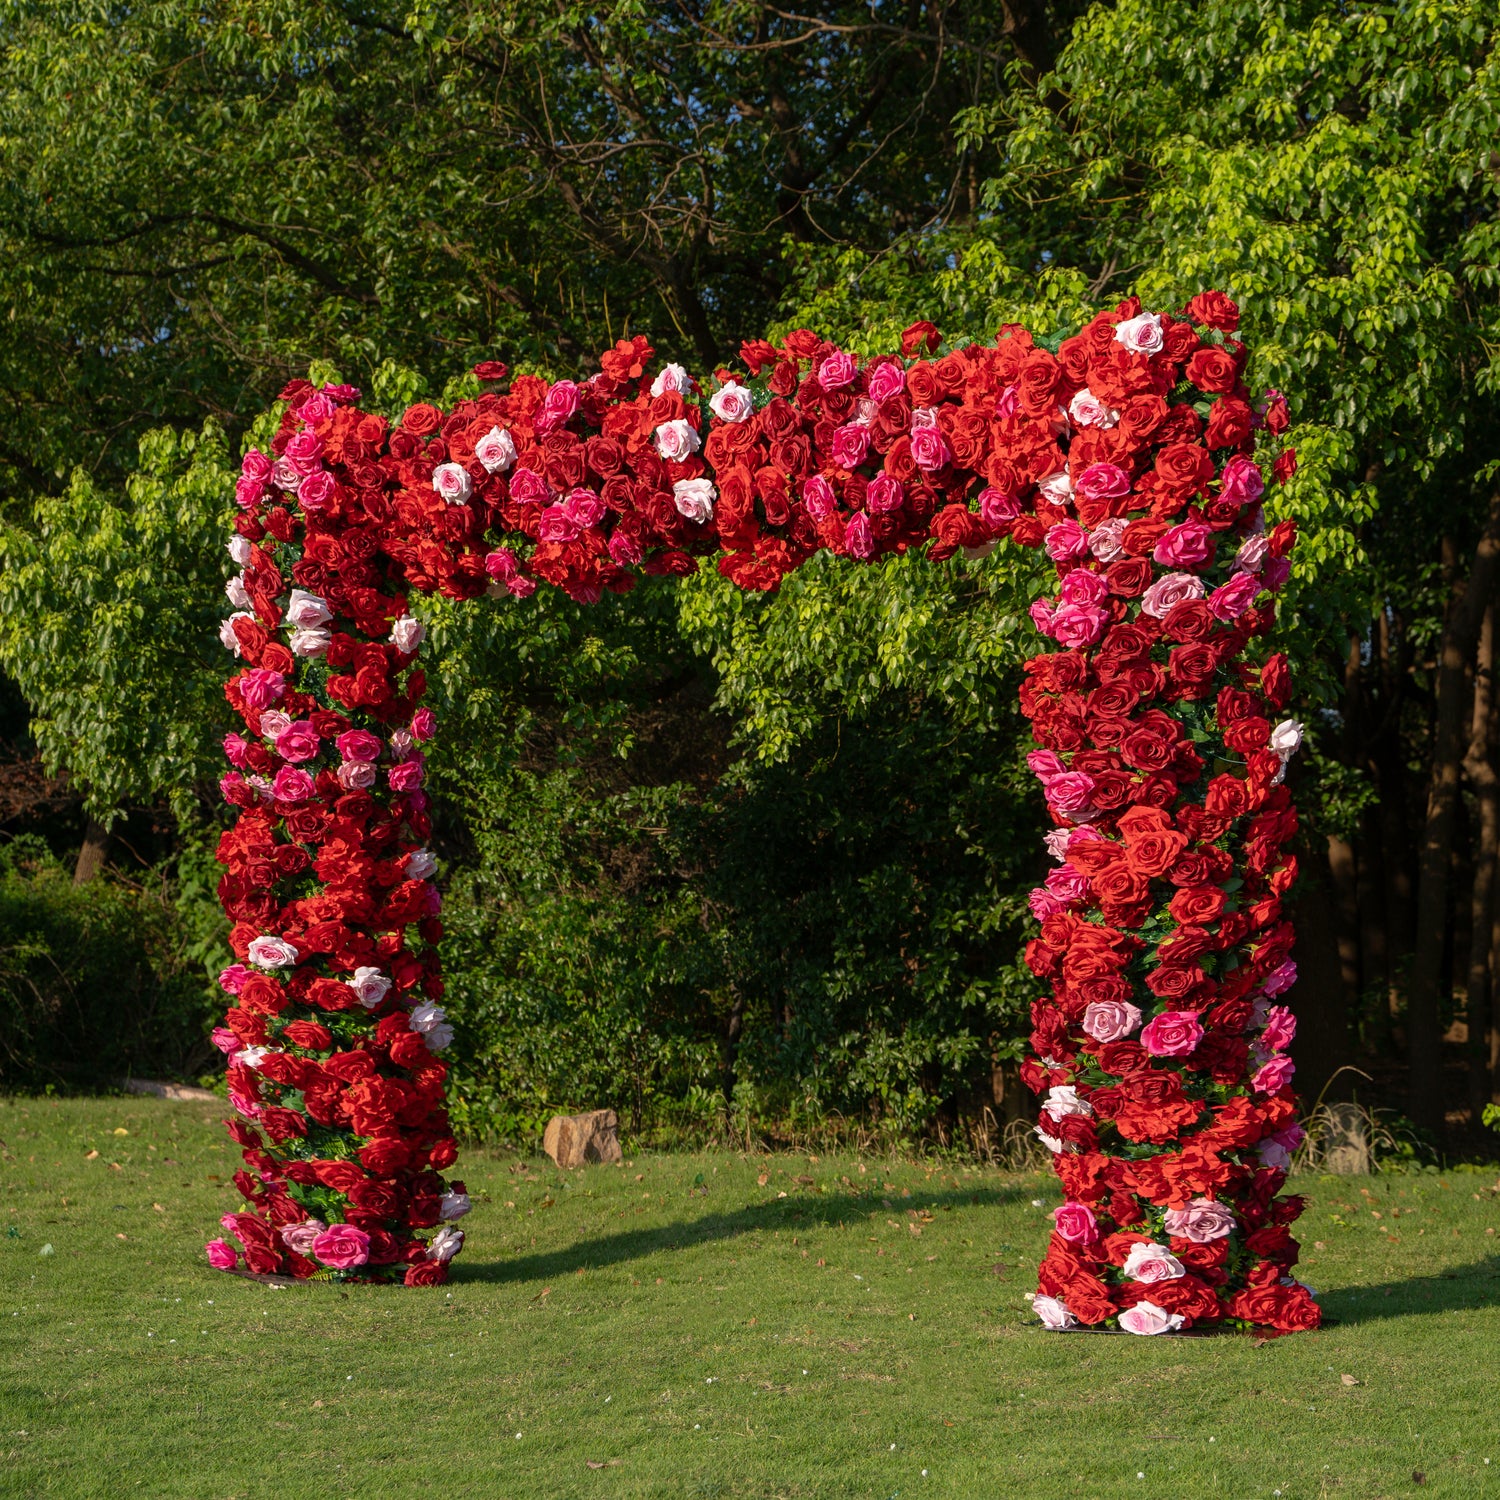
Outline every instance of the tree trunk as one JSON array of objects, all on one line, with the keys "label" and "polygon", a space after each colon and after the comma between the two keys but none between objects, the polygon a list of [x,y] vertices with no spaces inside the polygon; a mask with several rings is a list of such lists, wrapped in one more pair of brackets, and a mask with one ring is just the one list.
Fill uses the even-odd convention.
[{"label": "tree trunk", "polygon": [[1498,490],[1490,502],[1488,520],[1465,585],[1454,587],[1442,636],[1436,687],[1436,715],[1423,837],[1420,850],[1415,943],[1408,1004],[1408,1044],[1411,1115],[1419,1125],[1439,1135],[1444,1131],[1446,1110],[1442,1078],[1442,973],[1449,902],[1449,875],[1470,700],[1467,670],[1493,590],[1500,553],[1500,494]]},{"label": "tree trunk", "polygon": [[1490,1050],[1493,1004],[1493,975],[1490,967],[1497,851],[1500,847],[1500,779],[1496,766],[1497,712],[1494,676],[1496,609],[1492,599],[1484,614],[1477,651],[1470,739],[1465,769],[1476,803],[1466,1014],[1470,1112],[1472,1125],[1478,1126],[1491,1095]]},{"label": "tree trunk", "polygon": [[74,875],[74,885],[80,885],[95,879],[101,872],[105,864],[110,843],[110,832],[94,818],[88,817],[86,825],[84,839],[77,858]]},{"label": "tree trunk", "polygon": [[1408,793],[1406,761],[1400,741],[1400,719],[1405,686],[1404,650],[1395,635],[1391,613],[1383,607],[1375,622],[1382,688],[1382,724],[1371,748],[1379,797],[1373,816],[1378,821],[1382,867],[1385,879],[1384,906],[1388,924],[1383,935],[1387,955],[1386,1036],[1394,1041],[1395,1026],[1403,1008],[1414,941],[1412,861],[1407,822]]},{"label": "tree trunk", "polygon": [[[1299,882],[1295,906],[1297,981],[1286,999],[1297,1015],[1298,1027],[1293,1052],[1297,1068],[1297,1087],[1307,1109],[1322,1095],[1339,1068],[1350,1061],[1348,1008],[1345,1004],[1340,958],[1334,934],[1334,915],[1330,891],[1331,881],[1325,851],[1304,843],[1298,854],[1304,877]],[[1346,1074],[1328,1090],[1328,1098],[1348,1097],[1341,1085],[1351,1077]]]}]

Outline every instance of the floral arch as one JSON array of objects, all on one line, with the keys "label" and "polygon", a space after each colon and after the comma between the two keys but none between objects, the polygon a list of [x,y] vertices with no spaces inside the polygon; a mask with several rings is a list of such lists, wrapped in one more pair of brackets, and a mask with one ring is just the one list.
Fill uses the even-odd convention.
[{"label": "floral arch", "polygon": [[1234,303],[1208,291],[1171,316],[1126,301],[1056,342],[1007,326],[992,345],[946,349],[932,324],[913,324],[896,353],[862,361],[807,331],[742,346],[743,369],[700,385],[674,364],[653,372],[646,340],[620,341],[586,383],[515,378],[494,362],[475,367],[484,393],[449,412],[414,404],[395,426],[358,408],[356,390],[293,382],[270,455],[251,450],[242,464],[224,643],[240,662],[225,691],[245,730],[228,736],[224,798],[240,811],[221,841],[223,899],[238,960],[221,978],[232,1004],[215,1037],[226,1054],[244,1208],[208,1252],[221,1269],[426,1284],[445,1280],[468,1208],[444,1105],[441,921],[431,855],[423,747],[433,734],[411,593],[525,598],[543,581],[586,603],[631,587],[638,573],[688,575],[708,556],[739,587],[767,590],[820,549],[863,561],[926,547],[934,559],[1009,542],[1047,549],[1060,583],[1031,613],[1051,648],[1029,660],[1021,699],[1038,745],[1029,758],[1057,827],[1046,840],[1056,865],[1030,900],[1041,927],[1026,956],[1052,992],[1033,1006],[1032,1056],[1023,1067],[1064,1192],[1033,1306],[1048,1327],[1113,1324],[1141,1334],[1212,1324],[1315,1327],[1318,1308],[1292,1274],[1299,1198],[1280,1196],[1296,1135],[1288,1009],[1273,1002],[1295,977],[1282,899],[1295,877],[1295,814],[1282,774],[1298,740],[1285,658],[1264,647],[1295,534],[1291,521],[1264,527],[1265,471],[1284,482],[1296,461],[1279,447],[1287,406],[1274,391],[1252,405]]}]

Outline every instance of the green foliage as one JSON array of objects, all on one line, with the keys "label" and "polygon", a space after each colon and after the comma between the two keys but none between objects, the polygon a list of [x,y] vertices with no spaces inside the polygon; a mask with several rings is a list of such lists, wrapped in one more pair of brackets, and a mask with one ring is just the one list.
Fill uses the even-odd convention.
[{"label": "green foliage", "polygon": [[222,431],[211,420],[198,435],[157,428],[140,441],[141,463],[121,494],[111,493],[78,469],[64,493],[36,501],[31,530],[12,525],[0,533],[0,662],[21,688],[33,711],[32,734],[50,770],[66,770],[84,793],[88,810],[107,826],[126,804],[168,799],[180,816],[191,807],[195,788],[219,774],[213,729],[228,722],[222,691],[224,652],[216,637],[223,607],[224,551],[233,481]]},{"label": "green foliage", "polygon": [[131,887],[108,877],[75,887],[67,871],[37,841],[19,840],[0,847],[0,1085],[9,1090],[48,1087],[75,1088],[108,1086],[129,1075],[181,1076],[203,1066],[209,1054],[205,1039],[219,1008],[190,959],[185,957],[170,887]]}]

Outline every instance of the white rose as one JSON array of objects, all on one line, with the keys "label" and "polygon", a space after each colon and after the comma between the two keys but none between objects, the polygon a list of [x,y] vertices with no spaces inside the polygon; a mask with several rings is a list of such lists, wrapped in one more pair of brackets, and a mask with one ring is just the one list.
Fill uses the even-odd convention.
[{"label": "white rose", "polygon": [[425,638],[425,625],[420,621],[410,616],[404,616],[394,621],[390,637],[391,642],[402,652],[410,653],[416,651]]},{"label": "white rose", "polygon": [[1033,1310],[1046,1328],[1054,1330],[1066,1330],[1077,1326],[1077,1321],[1060,1300],[1040,1294],[1028,1294]]},{"label": "white rose", "polygon": [[1060,506],[1070,503],[1074,490],[1073,482],[1065,471],[1058,471],[1043,477],[1038,486],[1041,496],[1053,505]]},{"label": "white rose", "polygon": [[295,587],[291,592],[286,617],[295,628],[315,629],[331,621],[332,613],[323,599],[317,595]]},{"label": "white rose", "polygon": [[1130,352],[1152,354],[1160,350],[1165,345],[1160,314],[1143,313],[1134,318],[1122,322],[1116,327],[1115,339]]},{"label": "white rose", "polygon": [[445,1222],[451,1222],[468,1214],[472,1207],[468,1194],[449,1191],[443,1195],[440,1204],[440,1219]]},{"label": "white rose", "polygon": [[297,629],[289,638],[288,645],[294,655],[307,658],[321,655],[327,651],[331,643],[331,632],[325,629]]},{"label": "white rose", "polygon": [[745,422],[754,413],[753,398],[749,390],[731,379],[720,388],[709,401],[710,411],[722,421],[733,423]]},{"label": "white rose", "polygon": [[356,969],[351,979],[347,981],[355,993],[361,1005],[368,1009],[374,1009],[381,1003],[392,986],[392,981],[377,968],[368,966],[363,966]]},{"label": "white rose", "polygon": [[430,878],[436,871],[436,858],[431,852],[424,848],[412,852],[406,859],[405,868],[408,879],[423,880]]},{"label": "white rose", "polygon": [[1147,1283],[1179,1277],[1186,1273],[1184,1266],[1166,1247],[1155,1243],[1139,1242],[1132,1246],[1123,1268],[1123,1274],[1130,1279]]},{"label": "white rose", "polygon": [[1176,1330],[1182,1326],[1184,1320],[1181,1314],[1168,1312],[1152,1303],[1143,1300],[1119,1315],[1120,1327],[1130,1333],[1140,1335],[1156,1335]]},{"label": "white rose", "polygon": [[1048,1134],[1040,1125],[1035,1128],[1034,1132],[1038,1139],[1054,1154],[1062,1154],[1064,1150],[1063,1140]]},{"label": "white rose", "polygon": [[428,1258],[444,1263],[448,1262],[461,1250],[465,1237],[463,1230],[443,1226],[428,1244]]},{"label": "white rose", "polygon": [[412,1030],[425,1034],[445,1022],[445,1013],[439,1005],[429,1001],[419,1004],[411,1011],[409,1020]]},{"label": "white rose", "polygon": [[1271,749],[1285,762],[1299,750],[1303,736],[1303,725],[1299,722],[1289,718],[1275,726],[1271,733],[1269,743]]},{"label": "white rose", "polygon": [[690,520],[700,523],[707,522],[713,515],[716,492],[711,481],[702,478],[676,481],[673,486],[674,502],[679,513]]},{"label": "white rose", "polygon": [[225,594],[237,610],[247,611],[253,609],[253,602],[245,585],[242,574],[237,574],[225,582]]},{"label": "white rose", "polygon": [[472,492],[472,482],[466,469],[461,464],[449,462],[437,466],[432,477],[432,487],[439,496],[449,504],[462,504],[468,500]]},{"label": "white rose", "polygon": [[1069,1115],[1093,1116],[1093,1107],[1086,1101],[1079,1098],[1075,1086],[1066,1085],[1051,1087],[1042,1108],[1056,1119],[1061,1119]]},{"label": "white rose", "polygon": [[299,949],[283,938],[271,935],[263,935],[250,942],[248,953],[249,962],[263,969],[287,968],[295,964],[299,956]]},{"label": "white rose", "polygon": [[685,369],[679,364],[669,363],[655,377],[650,387],[650,394],[653,398],[658,397],[667,392],[674,392],[687,395],[691,388],[691,381]]},{"label": "white rose", "polygon": [[1105,405],[1092,391],[1085,387],[1075,394],[1068,407],[1068,416],[1077,427],[1113,428],[1119,422],[1119,412]]},{"label": "white rose", "polygon": [[518,456],[514,441],[509,430],[495,426],[475,444],[475,456],[488,473],[504,472],[514,464]]},{"label": "white rose", "polygon": [[253,620],[255,616],[245,611],[237,611],[220,623],[219,637],[223,645],[237,656],[242,655],[242,648],[238,638],[234,631],[234,621],[240,619]]},{"label": "white rose", "polygon": [[235,1064],[256,1069],[264,1058],[273,1054],[277,1049],[260,1046],[252,1046],[241,1049],[233,1055],[231,1061]]},{"label": "white rose", "polygon": [[699,449],[701,441],[697,432],[685,417],[664,423],[656,429],[654,436],[655,445],[660,456],[669,461],[684,461]]},{"label": "white rose", "polygon": [[226,545],[226,549],[234,563],[242,569],[249,564],[252,556],[252,546],[248,539],[240,535],[236,534],[231,536]]}]

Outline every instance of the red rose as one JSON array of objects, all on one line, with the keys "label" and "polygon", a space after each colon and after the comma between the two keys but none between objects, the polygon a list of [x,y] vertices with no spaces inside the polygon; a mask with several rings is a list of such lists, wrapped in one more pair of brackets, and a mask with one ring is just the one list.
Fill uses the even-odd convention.
[{"label": "red rose", "polygon": [[381,1136],[371,1140],[359,1150],[360,1161],[369,1172],[379,1177],[392,1177],[404,1169],[410,1161],[411,1153],[406,1143],[398,1137]]},{"label": "red rose", "polygon": [[1189,301],[1185,310],[1187,316],[1192,322],[1214,328],[1226,333],[1232,333],[1238,328],[1240,315],[1237,304],[1225,294],[1216,290],[1208,290],[1198,294]]},{"label": "red rose", "polygon": [[318,1181],[337,1192],[348,1194],[358,1185],[366,1180],[365,1174],[353,1163],[345,1161],[319,1161],[313,1163]]},{"label": "red rose", "polygon": [[448,1263],[429,1259],[409,1267],[404,1276],[404,1284],[409,1287],[443,1285],[448,1278]]},{"label": "red rose", "polygon": [[1204,392],[1221,394],[1233,391],[1238,381],[1238,364],[1223,348],[1208,347],[1200,349],[1193,355],[1186,368],[1186,378]]},{"label": "red rose", "polygon": [[405,432],[417,437],[423,437],[437,432],[442,419],[438,408],[426,403],[417,403],[407,408],[402,417],[400,425]]},{"label": "red rose", "polygon": [[299,1047],[309,1050],[320,1051],[326,1050],[331,1046],[332,1040],[331,1034],[326,1027],[312,1021],[295,1021],[286,1026],[282,1033],[284,1039]]},{"label": "red rose", "polygon": [[941,336],[935,325],[928,321],[923,320],[912,323],[902,332],[900,345],[903,358],[911,358],[920,350],[933,353],[941,343]]}]

